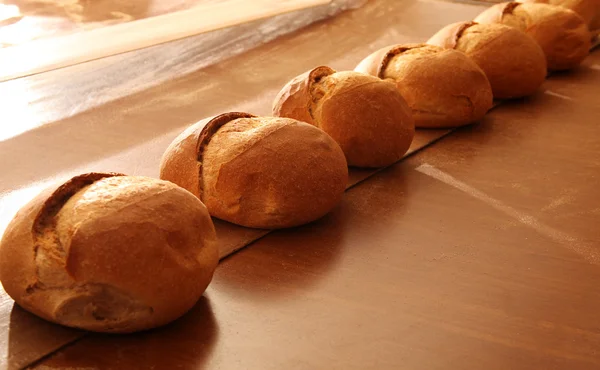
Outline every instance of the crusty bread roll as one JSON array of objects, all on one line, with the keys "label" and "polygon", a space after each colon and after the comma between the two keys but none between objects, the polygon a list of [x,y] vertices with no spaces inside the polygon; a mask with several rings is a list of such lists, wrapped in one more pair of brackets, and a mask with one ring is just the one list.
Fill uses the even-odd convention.
[{"label": "crusty bread roll", "polygon": [[47,189],[21,209],[8,226],[0,244],[0,279],[7,293],[23,308],[47,320],[64,325],[93,331],[118,333],[138,331],[164,325],[178,318],[194,306],[210,282],[218,262],[215,231],[210,216],[202,203],[187,191],[169,182],[154,179],[113,174],[91,173],[75,177],[56,188]]},{"label": "crusty bread roll", "polygon": [[332,210],[342,198],[348,178],[347,164],[341,148],[329,135],[312,125],[292,119],[271,117],[258,117],[245,113],[228,113],[196,123],[186,130],[172,142],[162,158],[160,177],[184,187],[197,196],[205,203],[211,215],[224,220],[247,227],[271,229],[296,226],[316,220]]},{"label": "crusty bread roll", "polygon": [[560,6],[574,11],[582,17],[588,26],[590,30],[596,30],[600,29],[600,0],[520,0],[517,2],[526,3],[539,3]]},{"label": "crusty bread roll", "polygon": [[356,71],[369,74],[394,81],[398,89],[412,110],[415,126],[421,128],[446,128],[462,126],[480,120],[491,107],[493,102],[491,86],[484,72],[471,59],[461,52],[436,46],[423,44],[407,44],[387,47],[376,51],[365,59],[356,67]]},{"label": "crusty bread roll", "polygon": [[489,8],[476,17],[474,21],[480,23],[499,23],[516,28],[530,35],[543,48],[547,61],[548,69],[554,71],[571,69],[579,65],[588,54],[591,44],[591,36],[588,28],[583,18],[571,10],[556,6],[544,4],[511,2],[497,4]]},{"label": "crusty bread roll", "polygon": [[409,148],[416,131],[409,107],[393,83],[368,75],[351,71],[337,72],[328,67],[318,67],[291,80],[280,92],[274,101],[273,112],[275,116],[293,118],[315,125],[330,135],[341,147],[350,166],[367,167],[378,167],[390,165],[402,158]]},{"label": "crusty bread roll", "polygon": [[466,54],[481,67],[490,82],[494,96],[499,99],[523,97],[533,94],[541,85],[544,81],[547,73],[547,66],[544,52],[534,39],[523,32],[514,28],[500,24],[478,24],[474,22],[459,22],[447,26],[436,33],[427,43],[460,51]]}]

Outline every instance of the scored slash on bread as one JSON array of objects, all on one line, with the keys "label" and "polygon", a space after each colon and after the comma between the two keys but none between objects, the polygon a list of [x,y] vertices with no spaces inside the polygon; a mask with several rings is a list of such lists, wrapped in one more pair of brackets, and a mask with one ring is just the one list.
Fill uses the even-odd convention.
[{"label": "scored slash on bread", "polygon": [[393,83],[365,74],[352,71],[339,72],[322,65],[296,77],[286,84],[278,94],[273,105],[273,115],[281,117],[286,117],[305,121],[321,129],[331,136],[341,147],[350,166],[365,167],[380,167],[389,165],[402,158],[409,148],[415,133],[414,123],[408,105]]},{"label": "scored slash on bread", "polygon": [[270,229],[290,227],[307,223],[322,217],[335,207],[344,193],[348,177],[347,163],[340,147],[331,137],[321,130],[307,123],[287,118],[267,117],[258,117],[245,113],[226,113],[219,116],[198,122],[187,129],[174,140],[164,154],[161,162],[160,177],[184,187],[201,199],[214,217],[247,227]]},{"label": "scored slash on bread", "polygon": [[[196,150],[197,154],[198,172],[198,178],[203,179],[203,172],[204,154],[210,141],[220,128],[234,119],[243,118],[252,118],[257,117],[251,114],[239,112],[231,112],[216,117],[208,122],[202,129],[198,137]],[[196,194],[198,198],[203,199],[204,185],[204,181],[198,181],[198,193]]]},{"label": "scored slash on bread", "polygon": [[273,112],[275,116],[292,118],[315,125],[313,108],[314,104],[318,98],[312,94],[314,91],[312,86],[324,77],[334,74],[336,71],[329,67],[325,66],[319,66],[294,78],[285,85],[279,92],[273,103]]},{"label": "scored slash on bread", "polygon": [[457,49],[459,41],[467,29],[479,24],[470,20],[466,22],[457,22],[446,26],[439,31],[427,41],[427,44],[439,46],[443,48],[452,49]]},{"label": "scored slash on bread", "polygon": [[90,173],[75,177],[56,188],[47,189],[20,210],[8,226],[0,244],[0,278],[7,293],[23,308],[47,320],[67,326],[94,331],[119,333],[139,331],[163,325],[181,316],[195,304],[210,282],[218,261],[215,230],[206,208],[190,193],[171,183],[155,179],[114,174]]}]

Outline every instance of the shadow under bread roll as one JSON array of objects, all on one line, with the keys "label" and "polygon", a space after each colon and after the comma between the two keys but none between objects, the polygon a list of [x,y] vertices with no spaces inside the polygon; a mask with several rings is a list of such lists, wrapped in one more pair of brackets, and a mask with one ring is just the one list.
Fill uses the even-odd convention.
[{"label": "shadow under bread roll", "polygon": [[413,139],[415,131],[414,123],[409,107],[393,83],[368,75],[351,71],[337,72],[331,68],[322,66],[307,72],[291,80],[279,93],[274,102],[273,111],[275,116],[293,118],[312,124],[326,132],[340,145],[350,166],[365,167],[380,167],[389,165],[401,159],[408,150]]},{"label": "shadow under bread roll", "polygon": [[218,255],[214,226],[206,208],[194,195],[170,182],[150,178],[100,173],[89,173],[75,177],[56,188],[47,189],[22,208],[8,226],[0,244],[0,279],[7,293],[23,308],[47,320],[67,326],[98,332],[127,333],[158,327],[177,319],[193,307],[209,285],[218,262]]},{"label": "shadow under bread roll", "polygon": [[572,10],[582,17],[590,30],[596,30],[600,29],[600,0],[520,0],[517,2],[526,3],[538,3],[559,6]]},{"label": "shadow under bread roll", "polygon": [[258,117],[245,113],[226,113],[219,116],[199,122],[191,126],[175,139],[166,151],[161,162],[160,177],[186,188],[205,203],[211,215],[220,219],[248,227],[271,229],[297,226],[319,219],[333,209],[340,201],[345,190],[348,178],[347,164],[341,148],[331,137],[321,130],[307,123],[288,118]]},{"label": "shadow under bread roll", "polygon": [[516,28],[528,34],[540,45],[545,54],[549,71],[554,71],[571,69],[579,65],[588,54],[591,46],[591,35],[587,26],[581,16],[571,10],[557,6],[544,4],[511,2],[498,4],[487,9],[473,20],[478,23],[499,23]]},{"label": "shadow under bread roll", "polygon": [[500,99],[524,97],[532,94],[544,83],[547,73],[547,66],[544,52],[535,40],[520,30],[500,24],[479,24],[475,22],[459,22],[444,27],[429,39],[427,43],[463,52],[473,60],[485,73],[491,85],[494,97]]},{"label": "shadow under bread roll", "polygon": [[410,107],[416,128],[449,128],[462,126],[481,120],[492,106],[493,98],[491,86],[483,70],[473,61],[462,52],[437,46],[424,44],[407,44],[386,47],[375,52],[362,61],[354,70],[395,82],[397,88]]}]

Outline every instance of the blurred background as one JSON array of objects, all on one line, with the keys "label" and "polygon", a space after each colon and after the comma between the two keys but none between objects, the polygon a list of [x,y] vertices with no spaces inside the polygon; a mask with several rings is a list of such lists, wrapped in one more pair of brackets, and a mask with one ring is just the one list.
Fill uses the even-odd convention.
[{"label": "blurred background", "polygon": [[223,0],[129,0],[125,1],[115,0],[0,0],[0,47],[7,47],[36,39],[61,35],[154,16],[191,8],[195,6],[218,2]]}]

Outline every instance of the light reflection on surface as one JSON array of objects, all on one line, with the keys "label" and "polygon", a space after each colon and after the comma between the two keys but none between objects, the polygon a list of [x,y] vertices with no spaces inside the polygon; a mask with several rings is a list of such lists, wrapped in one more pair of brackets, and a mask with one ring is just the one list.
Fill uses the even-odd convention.
[{"label": "light reflection on surface", "polygon": [[21,14],[18,7],[14,5],[8,5],[0,4],[0,25],[8,24],[18,20],[21,16]]},{"label": "light reflection on surface", "polygon": [[7,140],[39,126],[43,124],[41,118],[37,116],[34,109],[30,106],[30,102],[36,101],[36,97],[29,85],[26,79],[19,79],[0,84],[0,119],[0,142]]},{"label": "light reflection on surface", "polygon": [[60,27],[61,22],[59,19],[46,17],[25,17],[13,24],[0,28],[0,44],[7,46],[18,45],[35,39],[44,34],[47,29],[50,28],[54,29]]}]

